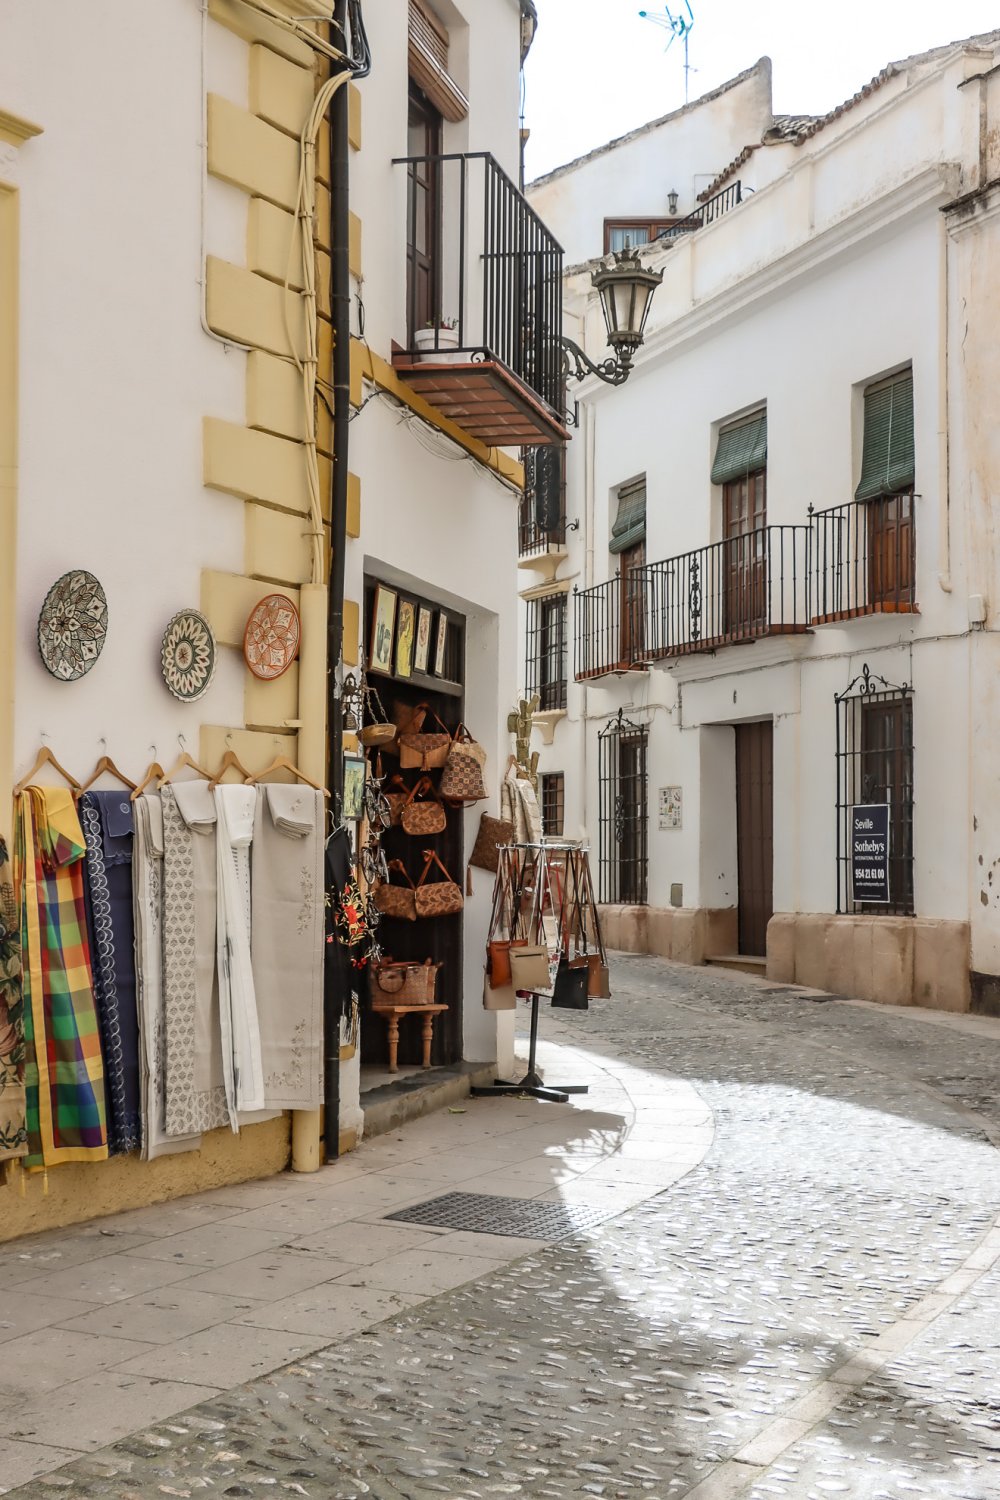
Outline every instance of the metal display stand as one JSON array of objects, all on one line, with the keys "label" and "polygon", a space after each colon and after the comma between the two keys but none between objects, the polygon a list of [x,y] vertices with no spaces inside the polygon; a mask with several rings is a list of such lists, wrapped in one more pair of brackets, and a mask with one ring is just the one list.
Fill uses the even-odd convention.
[{"label": "metal display stand", "polygon": [[[497,883],[509,877],[511,864],[521,873],[530,857],[536,880],[541,878],[539,871],[544,872],[544,859],[550,855],[569,855],[583,867],[574,871],[574,899],[578,904],[582,893],[587,904],[590,928],[595,940],[595,951],[605,960],[604,950],[590,876],[587,849],[581,845],[554,842],[539,844],[517,844],[501,847]],[[472,1097],[494,1097],[526,1095],[550,1102],[568,1103],[570,1095],[588,1094],[589,1085],[546,1084],[538,1074],[536,1061],[540,995],[532,991],[528,1070],[520,1081],[497,1080],[486,1086],[473,1086],[470,1090]],[[564,913],[560,910],[557,917],[559,932],[566,932]],[[517,924],[515,915],[511,920],[511,937]],[[566,894],[565,887],[559,886],[562,894]],[[516,886],[518,897],[522,892]]]}]

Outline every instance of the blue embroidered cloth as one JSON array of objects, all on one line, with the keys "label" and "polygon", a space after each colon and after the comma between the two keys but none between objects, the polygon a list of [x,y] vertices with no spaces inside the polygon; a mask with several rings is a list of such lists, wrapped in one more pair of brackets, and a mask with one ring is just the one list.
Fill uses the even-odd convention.
[{"label": "blue embroidered cloth", "polygon": [[80,798],[79,809],[87,850],[84,890],[93,972],[94,989],[105,1065],[109,1154],[114,1155],[141,1149],[141,1119],[131,866],[133,837],[132,806],[126,791],[88,791]]}]

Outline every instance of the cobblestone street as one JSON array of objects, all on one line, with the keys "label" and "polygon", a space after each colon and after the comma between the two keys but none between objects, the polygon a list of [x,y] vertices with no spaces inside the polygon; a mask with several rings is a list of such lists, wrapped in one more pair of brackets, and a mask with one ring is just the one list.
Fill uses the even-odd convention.
[{"label": "cobblestone street", "polygon": [[[302,1287],[265,1313],[262,1290],[227,1281],[227,1267],[195,1274],[191,1292],[247,1298],[212,1335],[213,1346],[310,1334],[300,1355],[245,1385],[158,1364],[147,1299],[135,1294],[66,1322],[140,1351],[115,1369],[123,1392],[131,1370],[171,1387],[163,1420],[153,1404],[121,1440],[98,1448],[61,1425],[64,1396],[51,1388],[52,1426],[33,1418],[10,1358],[0,1368],[6,1423],[0,1446],[0,1488],[24,1497],[136,1500],[152,1495],[485,1500],[495,1496],[787,1500],[998,1499],[1000,1477],[1000,1022],[879,1008],[647,958],[614,959],[614,999],[572,1016],[542,1015],[546,1077],[590,1082],[590,1096],[565,1106],[489,1099],[377,1139],[321,1178],[342,1172],[372,1238],[363,1255],[336,1226],[346,1220],[301,1186],[230,1189],[229,1238],[270,1232],[273,1253],[293,1242],[300,1265],[324,1260],[341,1296],[368,1302],[353,1325]],[[454,1190],[597,1208],[609,1217],[554,1244],[452,1235],[452,1275],[418,1283],[402,1262],[443,1243],[440,1231],[385,1221],[387,1212]],[[54,1290],[29,1262],[18,1291],[74,1298],[73,1281],[95,1263],[67,1264]],[[169,1236],[133,1248],[144,1266],[171,1259]],[[142,1211],[115,1221],[120,1231],[143,1233]],[[0,1274],[19,1265],[17,1245],[0,1251]],[[556,1163],[548,1176],[525,1161]]]}]

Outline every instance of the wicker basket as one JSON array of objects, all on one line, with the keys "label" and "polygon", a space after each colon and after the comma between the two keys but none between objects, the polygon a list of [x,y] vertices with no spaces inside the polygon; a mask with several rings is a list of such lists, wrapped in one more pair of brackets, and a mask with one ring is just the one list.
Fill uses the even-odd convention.
[{"label": "wicker basket", "polygon": [[369,970],[370,992],[373,1005],[377,1006],[435,1004],[435,997],[437,973],[442,965],[429,959],[422,964],[411,962],[396,962],[385,958]]}]

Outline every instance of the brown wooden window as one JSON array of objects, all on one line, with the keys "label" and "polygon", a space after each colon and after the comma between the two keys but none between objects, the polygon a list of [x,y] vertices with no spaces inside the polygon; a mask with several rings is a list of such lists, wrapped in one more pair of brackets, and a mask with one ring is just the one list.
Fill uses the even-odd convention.
[{"label": "brown wooden window", "polygon": [[634,248],[653,242],[661,232],[679,222],[678,218],[638,218],[604,219],[604,254],[624,249],[626,240]]},{"label": "brown wooden window", "polygon": [[441,116],[420,89],[411,81],[409,93],[408,120],[408,156],[415,159],[408,163],[407,291],[408,343],[413,346],[415,332],[438,322],[441,315],[441,200]]},{"label": "brown wooden window", "polygon": [[544,835],[548,837],[561,837],[564,833],[565,798],[564,773],[544,773],[540,778],[542,825]]},{"label": "brown wooden window", "polygon": [[724,633],[740,636],[767,624],[766,501],[766,470],[761,470],[727,482],[723,487],[724,593]]}]

